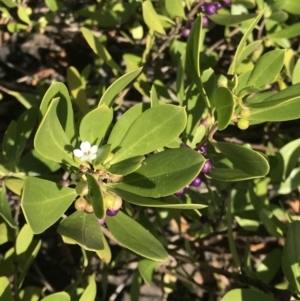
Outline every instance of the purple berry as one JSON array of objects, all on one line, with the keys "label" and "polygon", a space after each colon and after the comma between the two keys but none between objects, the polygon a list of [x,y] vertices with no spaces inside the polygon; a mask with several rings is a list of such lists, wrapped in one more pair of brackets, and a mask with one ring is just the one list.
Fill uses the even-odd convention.
[{"label": "purple berry", "polygon": [[203,16],[202,21],[202,27],[207,27],[209,23],[209,19],[205,16]]},{"label": "purple berry", "polygon": [[230,6],[232,4],[232,0],[223,0],[221,3],[222,6]]},{"label": "purple berry", "polygon": [[180,196],[184,194],[184,189],[181,189],[175,193],[176,196]]},{"label": "purple berry", "polygon": [[200,153],[205,154],[207,153],[207,146],[205,145],[201,146],[199,149]]},{"label": "purple berry", "polygon": [[213,3],[208,3],[202,6],[205,8],[203,9],[206,14],[211,15],[215,14],[217,11],[217,6]]},{"label": "purple berry", "polygon": [[199,187],[201,184],[201,179],[198,177],[197,177],[192,181],[191,185],[195,187]]},{"label": "purple berry", "polygon": [[118,212],[120,210],[115,210],[107,209],[106,212],[107,215],[113,217],[111,216],[115,216]]},{"label": "purple berry", "polygon": [[208,160],[206,161],[205,162],[201,171],[202,173],[206,173],[210,171],[212,168],[212,163]]},{"label": "purple berry", "polygon": [[190,28],[194,25],[195,21],[196,20],[192,20],[189,22],[189,26]]},{"label": "purple berry", "polygon": [[217,9],[218,10],[222,8],[223,7],[221,3],[216,3],[215,5]]},{"label": "purple berry", "polygon": [[104,225],[106,221],[106,217],[102,218],[104,219],[98,219],[98,223],[101,225]]},{"label": "purple berry", "polygon": [[184,189],[189,189],[191,185],[189,184],[187,185],[186,185]]},{"label": "purple berry", "polygon": [[187,38],[188,37],[190,33],[190,29],[188,28],[184,28],[181,33],[181,35],[185,38]]}]

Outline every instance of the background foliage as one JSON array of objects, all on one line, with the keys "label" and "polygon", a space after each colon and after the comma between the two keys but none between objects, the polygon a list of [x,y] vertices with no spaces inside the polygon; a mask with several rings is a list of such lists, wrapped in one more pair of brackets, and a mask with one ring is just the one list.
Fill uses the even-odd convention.
[{"label": "background foliage", "polygon": [[[0,158],[0,300],[75,300],[196,300],[249,301],[254,299],[272,301],[298,300],[300,295],[299,194],[300,172],[299,165],[300,69],[299,56],[300,8],[298,0],[237,0],[220,2],[187,0],[69,1],[48,0],[43,1],[1,0],[0,63],[0,135],[2,143]],[[72,150],[80,148],[81,141],[88,141],[98,149],[96,158],[85,163],[75,156]],[[122,199],[121,209],[113,210],[110,197]]]}]

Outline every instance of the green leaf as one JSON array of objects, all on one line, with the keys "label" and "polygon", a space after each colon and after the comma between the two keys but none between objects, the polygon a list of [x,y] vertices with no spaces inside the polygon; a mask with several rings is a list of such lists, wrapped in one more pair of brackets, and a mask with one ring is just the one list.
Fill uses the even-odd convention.
[{"label": "green leaf", "polygon": [[72,66],[67,69],[67,82],[72,96],[73,96],[75,104],[76,104],[82,113],[86,114],[89,110],[89,106],[87,102],[87,99],[85,91],[85,85],[82,81],[81,77],[78,71],[75,67]]},{"label": "green leaf", "polygon": [[300,118],[300,111],[294,109],[300,106],[300,95],[299,91],[300,83],[299,83],[274,94],[267,98],[263,102],[250,104],[247,106],[250,110],[250,115],[248,119],[250,124],[255,124],[264,122],[269,121],[283,121],[292,120]]},{"label": "green leaf", "polygon": [[299,4],[297,0],[286,0],[282,3],[284,3],[282,7],[283,9],[292,14],[299,15],[300,13],[300,9]]},{"label": "green leaf", "polygon": [[77,166],[78,164],[74,162],[73,158],[72,153],[73,148],[68,138],[60,124],[58,118],[56,111],[57,111],[59,99],[55,98],[57,99],[53,99],[36,133],[34,140],[34,146],[37,152],[38,152],[44,157],[53,161],[66,164],[67,163],[73,166]]},{"label": "green leaf", "polygon": [[240,61],[240,58],[242,54],[245,47],[247,41],[249,37],[253,30],[260,20],[264,14],[266,10],[262,10],[260,14],[255,18],[245,33],[239,44],[235,53],[234,59],[233,59],[232,63],[229,68],[228,73],[232,75],[236,73],[236,70]]},{"label": "green leaf", "polygon": [[289,227],[285,243],[284,245],[281,264],[283,272],[287,279],[290,285],[292,285],[299,293],[300,289],[300,284],[299,280],[300,274],[300,240],[299,242],[300,221],[293,221],[289,226]]},{"label": "green leaf", "polygon": [[34,234],[30,228],[26,223],[22,228],[18,234],[16,241],[15,247],[16,255],[19,255],[25,252],[29,247],[31,243],[34,236]]},{"label": "green leaf", "polygon": [[298,59],[294,67],[292,75],[292,84],[294,85],[298,83],[300,83],[300,59]]},{"label": "green leaf", "polygon": [[4,182],[5,186],[15,194],[20,196],[22,192],[24,184],[24,180],[19,178],[9,177],[5,177]]},{"label": "green leaf", "polygon": [[63,130],[67,136],[70,141],[74,138],[75,134],[74,119],[72,104],[67,87],[62,83],[57,82],[52,84],[45,93],[40,106],[40,116],[39,120],[41,121],[46,114],[48,109],[49,105],[55,97],[59,97],[59,102],[57,106],[57,117]]},{"label": "green leaf", "polygon": [[143,259],[138,262],[138,270],[145,283],[149,285],[151,283],[153,274],[158,265],[159,264],[155,261],[154,261],[147,259]]},{"label": "green leaf", "polygon": [[69,295],[65,292],[57,292],[59,293],[54,293],[43,298],[41,301],[70,301],[71,299]]},{"label": "green leaf", "polygon": [[64,5],[58,0],[45,0],[45,3],[50,10],[54,12],[55,12],[64,8]]},{"label": "green leaf", "polygon": [[2,0],[0,1],[4,3],[4,6],[5,4],[8,8],[12,8],[17,7],[17,4],[11,0]]},{"label": "green leaf", "polygon": [[157,198],[156,197],[166,196],[172,194],[181,189],[191,182],[199,173],[204,163],[204,159],[202,155],[197,152],[190,149],[181,148],[179,149],[170,149],[153,155],[147,158],[142,166],[135,172],[124,177],[122,182],[114,184],[108,184],[113,188],[118,188],[138,195]]},{"label": "green leaf", "polygon": [[180,17],[185,18],[185,15],[183,3],[181,0],[165,0],[165,6],[166,10],[171,17]]},{"label": "green leaf", "polygon": [[156,261],[164,261],[168,259],[168,254],[163,247],[159,241],[148,231],[144,228],[137,222],[133,219],[123,213],[124,212],[119,211],[117,215],[113,217],[107,217],[106,223],[111,233],[118,242],[123,246],[142,256],[150,259]]},{"label": "green leaf", "polygon": [[2,300],[9,301],[14,301],[14,300],[11,289],[10,288],[10,283],[7,277],[0,277],[0,295],[2,299]]},{"label": "green leaf", "polygon": [[[249,87],[253,86],[254,87],[263,87],[267,84],[274,82],[278,76],[284,64],[285,50],[274,50],[268,52],[260,57],[256,63],[254,68],[251,73],[248,80],[247,85]],[[266,65],[268,69],[268,72],[266,72]]]},{"label": "green leaf", "polygon": [[264,301],[275,301],[277,300],[270,296],[265,294],[260,291],[252,289],[235,289],[230,291],[220,300],[223,301],[251,301],[255,300]]},{"label": "green leaf", "polygon": [[99,102],[99,106],[103,105],[104,104],[110,108],[113,104],[115,99],[118,95],[120,93],[134,80],[141,74],[143,68],[138,68],[127,73],[119,78],[110,85],[106,90],[102,96]]},{"label": "green leaf", "polygon": [[6,190],[4,184],[1,188],[0,186],[0,216],[7,222],[9,226],[13,228],[17,228],[17,224],[16,223],[12,216],[12,212],[6,196]]},{"label": "green leaf", "polygon": [[147,154],[168,144],[178,137],[183,130],[186,124],[186,113],[184,108],[171,105],[161,105],[148,109],[136,118],[129,128],[124,137],[118,146],[118,149],[110,163],[112,164],[121,161],[127,158]]},{"label": "green leaf", "polygon": [[22,208],[27,222],[35,234],[41,233],[55,223],[68,208],[75,199],[76,193],[74,189],[60,186],[52,182],[32,177],[28,177],[25,182],[21,203]]},{"label": "green leaf", "polygon": [[97,254],[101,260],[108,264],[109,263],[111,262],[112,255],[111,250],[104,235],[103,236],[103,232],[102,235],[102,241],[103,239],[104,248],[101,250],[96,251]]},{"label": "green leaf", "polygon": [[111,190],[118,195],[123,199],[128,202],[135,205],[147,207],[153,207],[169,209],[202,209],[208,206],[205,206],[207,205],[188,203],[179,203],[163,202],[156,199],[144,197],[126,191],[121,189],[115,188]]},{"label": "green leaf", "polygon": [[35,107],[38,105],[39,101],[39,99],[37,95],[31,93],[8,90],[7,89],[6,93],[13,96],[14,97],[27,109],[32,108],[30,107]]},{"label": "green leaf", "polygon": [[156,31],[156,32],[164,35],[166,34],[162,24],[157,13],[156,12],[151,1],[147,0],[142,3],[142,9],[143,17],[144,21],[150,30]]},{"label": "green leaf", "polygon": [[208,15],[208,18],[218,25],[222,25],[226,26],[238,24],[243,22],[257,17],[257,14],[247,14],[235,15],[227,14],[229,15],[223,14],[215,14],[213,15]]},{"label": "green leaf", "polygon": [[9,126],[6,131],[2,142],[2,151],[5,158],[12,167],[13,170],[15,166],[15,151],[17,143],[16,139],[17,131],[17,123],[13,120],[9,125]]},{"label": "green leaf", "polygon": [[81,211],[76,211],[61,222],[57,230],[58,233],[73,240],[82,247],[86,249],[91,251],[95,251],[103,249],[104,247],[101,228],[95,215],[86,213]]},{"label": "green leaf", "polygon": [[290,25],[286,28],[267,35],[268,38],[271,39],[280,39],[284,38],[289,39],[299,36],[300,27],[300,23],[295,23],[291,25]]},{"label": "green leaf", "polygon": [[230,90],[228,88],[224,87],[219,87],[215,89],[213,96],[213,102],[214,102],[217,113],[218,121],[218,130],[224,130],[230,123],[232,119],[234,111],[235,105],[234,99],[232,94]]},{"label": "green leaf", "polygon": [[199,89],[201,90],[202,88],[201,76],[200,71],[200,54],[201,46],[202,24],[202,17],[200,14],[195,21],[188,37],[186,49],[186,71],[198,88]]},{"label": "green leaf", "polygon": [[98,107],[86,114],[80,122],[79,133],[81,141],[89,141],[93,145],[99,145],[104,138],[113,118],[113,113],[111,109],[105,105],[101,105],[103,106]]},{"label": "green leaf", "polygon": [[269,166],[268,162],[264,156],[257,152],[242,146],[236,145],[229,143],[223,142],[213,143],[211,142],[213,146],[217,148],[233,165],[233,169],[225,168],[213,168],[210,172],[208,176],[215,179],[219,180],[228,181],[237,181],[241,180],[252,179],[265,176],[269,171]]},{"label": "green leaf", "polygon": [[98,182],[92,175],[88,174],[86,174],[87,182],[88,183],[89,195],[94,211],[94,213],[98,219],[103,219],[105,216],[105,205],[104,205],[102,192],[100,186]]},{"label": "green leaf", "polygon": [[87,42],[96,55],[97,55],[110,67],[111,67],[114,72],[115,75],[119,74],[117,73],[122,73],[122,69],[120,67],[113,59],[107,50],[98,38],[95,37],[92,32],[88,29],[83,27],[81,30],[82,33]]},{"label": "green leaf", "polygon": [[160,103],[157,93],[155,86],[156,85],[152,85],[150,93],[151,104],[151,108],[152,107],[160,105]]},{"label": "green leaf", "polygon": [[120,143],[131,126],[133,122],[137,119],[138,116],[142,114],[145,110],[149,108],[149,107],[144,104],[140,103],[140,104],[135,105],[125,112],[116,123],[113,128],[107,143],[111,145],[111,149],[114,150]]},{"label": "green leaf", "polygon": [[108,169],[109,172],[113,174],[120,175],[126,175],[131,173],[137,170],[142,164],[142,161],[146,158],[143,156],[135,156],[116,163],[116,164],[111,165]]},{"label": "green leaf", "polygon": [[91,280],[91,281],[84,291],[79,300],[80,301],[91,301],[96,299],[97,290],[96,283],[94,279]]}]

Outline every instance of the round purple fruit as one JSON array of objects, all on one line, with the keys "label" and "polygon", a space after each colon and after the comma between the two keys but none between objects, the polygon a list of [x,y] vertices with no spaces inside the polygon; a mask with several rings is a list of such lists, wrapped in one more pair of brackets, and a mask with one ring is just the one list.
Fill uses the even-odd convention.
[{"label": "round purple fruit", "polygon": [[181,35],[185,38],[187,38],[188,37],[190,33],[190,29],[188,28],[184,28],[181,33]]},{"label": "round purple fruit", "polygon": [[107,209],[106,212],[107,215],[111,217],[117,215],[117,214],[119,210],[115,210]]},{"label": "round purple fruit", "polygon": [[217,11],[217,6],[213,3],[206,3],[208,4],[204,4],[202,7],[203,10],[206,14],[211,15],[215,14]]},{"label": "round purple fruit", "polygon": [[199,187],[201,184],[201,179],[198,177],[197,177],[192,181],[191,185],[194,187]]},{"label": "round purple fruit", "polygon": [[206,161],[205,162],[201,171],[202,173],[206,173],[210,171],[212,168],[212,163],[208,160]]}]

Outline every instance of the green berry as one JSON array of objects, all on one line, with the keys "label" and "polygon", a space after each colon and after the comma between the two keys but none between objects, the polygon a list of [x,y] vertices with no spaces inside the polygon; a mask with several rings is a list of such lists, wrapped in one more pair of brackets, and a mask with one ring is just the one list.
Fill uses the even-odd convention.
[{"label": "green berry", "polygon": [[82,197],[81,197],[76,200],[74,205],[75,205],[76,210],[81,211],[87,210],[86,209],[86,208],[88,204],[86,200]]},{"label": "green berry", "polygon": [[237,124],[238,128],[242,130],[246,130],[249,126],[249,121],[247,119],[243,118],[242,118],[238,120]]},{"label": "green berry", "polygon": [[240,117],[243,118],[248,118],[250,116],[250,112],[249,108],[243,108],[240,113]]}]

